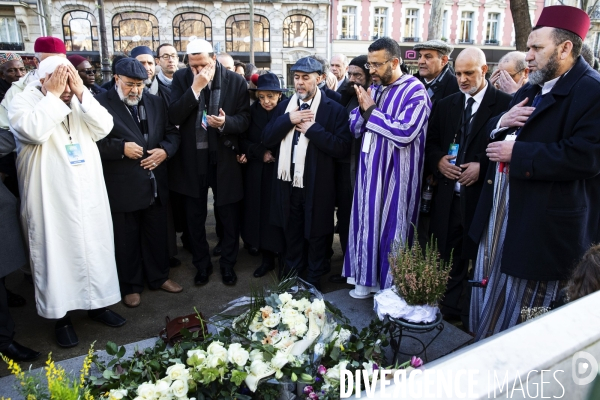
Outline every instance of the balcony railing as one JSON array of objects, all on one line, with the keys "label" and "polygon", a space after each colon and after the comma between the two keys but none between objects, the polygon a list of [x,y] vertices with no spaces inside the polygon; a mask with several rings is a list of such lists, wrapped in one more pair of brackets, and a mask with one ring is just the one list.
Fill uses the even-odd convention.
[{"label": "balcony railing", "polygon": [[403,42],[420,42],[420,37],[404,37],[403,40]]},{"label": "balcony railing", "polygon": [[485,40],[484,44],[487,45],[497,45],[495,46],[499,45],[499,41],[495,39],[491,39],[493,40]]},{"label": "balcony railing", "polygon": [[356,35],[349,35],[341,34],[343,35],[339,35],[338,39],[343,40],[358,40],[358,36]]},{"label": "balcony railing", "polygon": [[467,40],[461,40],[459,39],[458,43],[461,44],[473,44],[474,42],[475,41],[471,39]]}]

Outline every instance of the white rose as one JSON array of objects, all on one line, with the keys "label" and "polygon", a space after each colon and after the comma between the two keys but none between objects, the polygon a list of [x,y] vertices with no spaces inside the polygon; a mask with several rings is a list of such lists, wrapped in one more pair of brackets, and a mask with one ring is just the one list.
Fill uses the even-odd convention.
[{"label": "white rose", "polygon": [[164,379],[157,382],[156,381],[155,388],[155,392],[158,397],[168,397],[170,390],[169,391],[170,382],[168,378],[164,378]]},{"label": "white rose", "polygon": [[166,371],[166,375],[171,381],[179,379],[187,380],[189,377],[189,371],[184,364],[177,363],[169,367]]},{"label": "white rose", "polygon": [[155,386],[153,383],[147,382],[138,386],[137,390],[137,394],[143,399],[153,399],[156,397]]},{"label": "white rose", "polygon": [[291,299],[292,301],[292,296],[291,294],[286,292],[286,293],[279,294],[279,299],[282,303],[282,305],[284,305],[290,301]]},{"label": "white rose", "polygon": [[179,398],[186,397],[189,389],[188,385],[187,380],[176,380],[172,383],[171,388],[171,390],[173,395]]},{"label": "white rose", "polygon": [[293,309],[289,308],[291,309],[286,309],[282,311],[282,322],[288,326],[292,326],[295,322],[298,317],[299,314],[297,310]]},{"label": "white rose", "polygon": [[256,360],[251,363],[250,368],[250,373],[256,376],[262,377],[267,371],[268,369],[268,364],[261,360]]},{"label": "white rose", "polygon": [[304,336],[308,329],[307,325],[304,323],[300,323],[293,326],[296,333],[296,336]]},{"label": "white rose", "polygon": [[235,364],[241,367],[245,365],[249,358],[249,352],[243,348],[240,343],[234,343],[229,346],[228,351],[228,361],[233,364]]},{"label": "white rose", "polygon": [[258,314],[252,321],[249,326],[250,331],[254,332],[258,332],[263,330],[263,326],[262,322],[258,321]]},{"label": "white rose", "polygon": [[225,362],[227,360],[222,360],[218,357],[214,355],[208,355],[206,360],[205,365],[209,367],[210,368],[216,368],[221,362]]},{"label": "white rose", "polygon": [[108,400],[120,400],[127,396],[128,391],[125,389],[111,389],[109,393],[109,397]]},{"label": "white rose", "polygon": [[319,299],[315,299],[312,303],[311,308],[312,312],[314,312],[318,314],[323,315],[325,312],[326,307],[324,301]]},{"label": "white rose", "polygon": [[212,356],[224,362],[228,361],[227,360],[227,350],[223,347],[223,343],[219,342],[220,341],[215,341],[210,344],[207,349],[207,352],[209,356],[213,355]]},{"label": "white rose", "polygon": [[298,300],[295,305],[298,309],[300,312],[304,312],[305,310],[311,306],[311,302],[306,298],[301,298],[303,299]]},{"label": "white rose", "polygon": [[265,327],[272,328],[276,327],[280,322],[281,318],[279,313],[271,313],[267,318],[263,320],[263,324]]},{"label": "white rose", "polygon": [[249,357],[251,362],[253,362],[257,360],[261,360],[260,361],[264,360],[264,355],[259,349],[255,349],[251,351]]}]

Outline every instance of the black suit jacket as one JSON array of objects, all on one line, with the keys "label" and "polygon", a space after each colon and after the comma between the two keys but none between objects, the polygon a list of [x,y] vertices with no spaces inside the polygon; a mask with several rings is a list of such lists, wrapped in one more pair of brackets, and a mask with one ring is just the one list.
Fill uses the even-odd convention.
[{"label": "black suit jacket", "polygon": [[[245,79],[236,73],[222,68],[220,106],[226,114],[226,121],[223,131],[219,133],[219,137],[217,169],[217,182],[218,190],[217,205],[225,205],[240,201],[243,197],[243,183],[241,166],[236,159],[236,154],[232,149],[225,146],[223,142],[230,140],[237,150],[239,146],[239,135],[243,134],[249,126],[250,112],[249,96]],[[184,195],[197,198],[200,194],[200,188],[196,159],[197,155],[195,133],[195,125],[199,102],[196,98],[191,87],[194,77],[190,67],[175,72],[171,89],[171,104],[169,108],[169,116],[172,123],[180,126],[182,140],[180,150],[170,162],[169,169],[171,189]]]},{"label": "black suit jacket", "polygon": [[[144,93],[142,102],[146,109],[148,121],[148,144],[145,140],[141,131],[126,106],[119,97],[116,89],[112,89],[95,97],[101,105],[105,107],[113,117],[114,126],[109,135],[97,142],[100,153],[108,195],[112,212],[130,212],[147,208],[153,196],[149,170],[144,169],[140,164],[142,159],[134,160],[124,156],[124,142],[134,142],[144,148],[144,158],[148,157],[147,150],[161,147],[166,151],[169,158],[176,154],[180,141],[180,136],[176,127],[169,122],[166,105],[162,99],[148,93]],[[166,205],[168,197],[168,182],[167,163],[163,162],[153,170],[157,182],[159,201]]]},{"label": "black suit jacket", "polygon": [[[438,163],[447,153],[456,133],[457,143],[460,139],[460,130],[462,123],[462,116],[465,105],[465,95],[460,92],[449,96],[437,102],[432,112],[428,127],[426,146],[426,162],[430,170],[435,172],[438,182],[432,208],[431,225],[431,231],[438,240],[438,246],[443,257],[448,257],[451,250],[447,244],[450,239],[448,236],[451,208],[456,180],[448,179],[438,171]],[[461,195],[460,200],[463,219],[463,238],[462,257],[467,260],[476,258],[478,244],[468,238],[468,232],[475,211],[489,163],[485,150],[489,141],[488,137],[487,124],[491,118],[507,110],[512,97],[496,89],[488,82],[486,91],[479,107],[473,118],[469,133],[459,147],[465,149],[463,163],[480,162],[479,180],[474,184],[469,186],[461,186]]]},{"label": "black suit jacket", "polygon": [[340,104],[341,104],[341,101],[342,95],[339,93],[330,89],[325,85],[321,88],[321,89],[327,97],[331,99]]},{"label": "black suit jacket", "polygon": [[[351,138],[348,121],[348,113],[345,108],[333,100],[326,97],[322,90],[321,100],[317,113],[315,122],[306,133],[306,137],[310,140],[308,145],[305,162],[304,181],[305,197],[305,238],[319,237],[333,233],[333,216],[335,205],[335,158],[345,157],[349,154]],[[275,149],[275,156],[279,164],[279,151],[280,143],[294,126],[285,111],[290,99],[282,102],[274,109],[270,121],[264,129],[262,137],[264,146]],[[271,222],[277,226],[286,228],[288,221],[292,183],[277,179],[277,165],[274,169],[272,195],[272,205]]]},{"label": "black suit jacket", "polygon": [[[431,85],[429,89],[432,93],[430,96],[430,99],[432,103],[432,108],[436,102],[441,100],[452,94],[459,92],[459,89],[456,76],[453,70],[448,63],[445,68],[447,68],[440,73],[445,73],[443,77],[438,81]],[[414,75],[425,85],[425,81],[418,73]]]},{"label": "black suit jacket", "polygon": [[348,79],[349,78],[345,77],[341,84],[339,86],[336,91],[341,94],[346,90],[346,87],[348,83]]},{"label": "black suit jacket", "polygon": [[[512,276],[539,281],[568,279],[574,266],[591,244],[600,242],[600,122],[600,74],[590,67],[581,56],[567,74],[562,76],[551,91],[545,95],[518,134],[512,152],[509,174],[509,197],[508,219],[501,261],[501,271]],[[496,163],[491,163],[471,229],[470,236],[478,242],[484,233],[493,205]],[[540,87],[526,84],[514,96],[509,108],[522,101],[527,97],[531,103]],[[500,117],[490,120],[490,127],[495,127]],[[509,130],[494,139],[502,140]]]}]

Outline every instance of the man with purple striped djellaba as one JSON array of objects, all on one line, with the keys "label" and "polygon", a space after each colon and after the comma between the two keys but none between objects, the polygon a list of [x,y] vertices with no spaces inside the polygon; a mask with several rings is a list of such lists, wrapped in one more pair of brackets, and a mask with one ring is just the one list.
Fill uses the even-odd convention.
[{"label": "man with purple striped djellaba", "polygon": [[350,114],[350,128],[355,137],[363,137],[354,193],[348,245],[345,256],[343,276],[350,278],[348,282],[357,286],[350,293],[354,298],[367,298],[374,291],[391,286],[392,280],[389,271],[388,255],[395,240],[412,243],[420,202],[420,188],[424,157],[425,137],[431,104],[424,87],[420,81],[409,75],[403,75],[400,69],[401,51],[399,45],[392,39],[384,37],[371,44],[368,50],[368,62],[366,66],[370,71],[374,84],[368,91],[356,85],[359,106]]}]

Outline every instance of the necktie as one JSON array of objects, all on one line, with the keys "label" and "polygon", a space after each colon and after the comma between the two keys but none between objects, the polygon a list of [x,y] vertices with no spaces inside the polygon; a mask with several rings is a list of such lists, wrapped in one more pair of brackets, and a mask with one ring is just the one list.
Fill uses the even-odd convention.
[{"label": "necktie", "polygon": [[[295,130],[294,137],[294,145],[298,144],[300,132],[297,130]],[[304,103],[300,105],[300,111],[303,111],[309,109],[310,107],[308,103]]]},{"label": "necktie", "polygon": [[471,96],[467,101],[467,105],[464,111],[463,116],[463,126],[468,136],[468,134],[471,122],[472,112],[472,107],[475,101]]},{"label": "necktie", "polygon": [[136,105],[132,106],[127,106],[130,111],[134,121],[140,130],[140,132],[142,132],[142,128],[140,123],[138,111],[138,106]]},{"label": "necktie", "polygon": [[459,142],[459,153],[456,161],[456,165],[460,165],[463,163],[464,157],[466,150],[466,139],[469,134],[470,130],[472,115],[472,107],[475,101],[471,96],[467,101],[467,105],[463,112],[463,121],[461,127],[461,132]]}]

